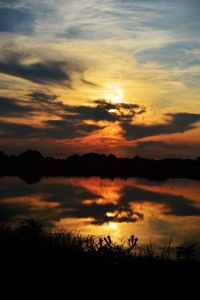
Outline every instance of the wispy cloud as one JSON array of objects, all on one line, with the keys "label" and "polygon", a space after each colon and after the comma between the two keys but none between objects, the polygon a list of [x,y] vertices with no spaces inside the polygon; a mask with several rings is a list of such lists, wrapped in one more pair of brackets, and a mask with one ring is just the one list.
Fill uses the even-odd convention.
[{"label": "wispy cloud", "polygon": [[0,62],[0,72],[13,76],[21,78],[40,84],[53,84],[51,83],[64,85],[67,87],[71,87],[71,73],[75,72],[79,73],[83,73],[83,66],[74,61],[62,61],[58,59],[54,61],[50,60],[42,61],[39,60],[34,62],[24,62],[28,57],[27,53],[23,58],[23,55],[19,53],[11,52],[5,56]]},{"label": "wispy cloud", "polygon": [[[200,9],[199,0],[167,1],[154,0],[135,1],[127,0],[75,0],[12,0],[8,1],[0,0],[0,62],[1,116],[2,127],[0,131],[2,138],[21,135],[23,139],[31,136],[58,139],[86,137],[97,132],[109,131],[112,126],[118,134],[118,139],[126,145],[133,140],[161,135],[172,135],[180,132],[184,134],[190,130],[192,135],[196,131],[200,106],[200,58],[199,53]],[[94,150],[100,140],[105,142],[104,136],[98,135],[98,140],[91,146]],[[136,110],[141,122],[135,122],[134,115]],[[149,124],[148,118],[151,110],[154,114]],[[94,102],[95,99],[104,99],[104,101]],[[119,103],[111,105],[110,100]],[[166,115],[169,120],[163,124]]]}]

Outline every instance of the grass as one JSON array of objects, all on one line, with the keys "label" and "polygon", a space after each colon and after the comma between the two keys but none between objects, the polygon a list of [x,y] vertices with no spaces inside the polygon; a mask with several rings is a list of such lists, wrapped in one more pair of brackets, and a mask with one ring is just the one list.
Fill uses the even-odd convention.
[{"label": "grass", "polygon": [[[138,238],[133,235],[128,239],[120,244],[115,243],[110,236],[95,238],[91,236],[85,236],[64,230],[47,230],[34,220],[29,219],[20,221],[13,225],[4,225],[0,226],[0,247],[1,287],[6,287],[6,294],[14,291],[16,296],[16,285],[20,296],[23,292],[27,295],[31,295],[36,292],[35,299],[40,298],[42,289],[46,299],[52,292],[53,289],[57,300],[63,295],[70,299],[79,298],[80,293],[87,296],[107,298],[110,292],[110,297],[115,298],[114,293],[118,296],[121,291],[125,300],[130,294],[132,298],[141,297],[146,291],[149,297],[158,294],[160,299],[159,287],[162,287],[163,291],[161,295],[165,295],[174,293],[174,289],[185,295],[185,290],[189,291],[189,295],[195,294],[195,288],[198,288],[198,275],[200,263],[195,258],[195,246],[191,245],[178,247],[176,250],[177,255],[173,256],[172,237],[165,246],[155,250],[151,242],[147,245],[140,245]],[[28,288],[28,294],[25,289]]]},{"label": "grass", "polygon": [[30,219],[25,219],[18,222],[14,225],[0,225],[0,247],[1,255],[12,258],[19,257],[31,257],[32,259],[42,257],[49,257],[53,258],[58,257],[62,257],[62,259],[72,259],[77,260],[82,264],[85,260],[98,263],[99,261],[109,263],[113,265],[128,265],[136,263],[145,264],[157,264],[168,263],[177,264],[184,263],[186,264],[196,262],[195,255],[195,245],[180,246],[176,248],[176,256],[172,255],[174,249],[172,246],[172,236],[166,246],[155,249],[150,241],[149,245],[141,246],[139,244],[139,239],[133,235],[125,241],[124,241],[119,244],[115,243],[110,236],[100,237],[84,236],[65,230],[47,230],[40,224],[34,220]]},{"label": "grass", "polygon": [[[13,225],[4,225],[0,226],[0,249],[1,287],[8,286],[11,288],[6,289],[6,293],[11,292],[16,283],[20,294],[28,288],[30,293],[37,291],[36,299],[39,297],[41,288],[45,293],[45,297],[51,293],[52,289],[56,291],[56,300],[59,293],[63,294],[70,299],[70,293],[72,293],[74,298],[79,297],[79,293],[98,296],[101,292],[101,298],[107,297],[106,289],[109,289],[112,298],[114,298],[113,291],[118,295],[121,290],[124,299],[125,295],[130,293],[135,299],[138,292],[140,298],[142,293],[146,291],[150,295],[153,288],[153,295],[159,292],[158,286],[162,288],[171,295],[172,291],[177,289],[185,294],[184,290],[189,290],[190,296],[198,286],[198,276],[200,263],[195,257],[195,246],[191,245],[185,246],[181,246],[175,249],[177,255],[173,255],[172,237],[165,246],[155,250],[151,242],[147,245],[140,245],[138,238],[133,235],[128,239],[120,244],[115,243],[110,236],[100,237],[85,236],[64,230],[47,230],[34,220],[29,219],[20,221]],[[95,285],[96,291],[94,295],[92,289]]]}]

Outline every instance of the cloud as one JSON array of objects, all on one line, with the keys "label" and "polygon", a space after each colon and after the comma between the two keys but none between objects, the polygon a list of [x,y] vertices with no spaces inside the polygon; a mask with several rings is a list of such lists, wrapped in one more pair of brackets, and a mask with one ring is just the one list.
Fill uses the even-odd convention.
[{"label": "cloud", "polygon": [[52,83],[55,83],[64,85],[69,86],[70,80],[70,75],[63,69],[66,67],[66,63],[61,61],[46,61],[27,64],[23,63],[18,60],[18,57],[13,54],[13,56],[11,55],[4,61],[0,61],[0,72],[13,76],[25,79],[31,81],[35,83],[48,85]]},{"label": "cloud", "polygon": [[[28,216],[32,217],[35,211],[37,211],[37,216],[44,220],[48,220],[49,222],[58,221],[64,218],[92,218],[91,224],[99,225],[110,222],[130,222],[132,223],[143,219],[143,214],[136,212],[134,212],[128,204],[121,206],[121,204],[103,203],[105,204],[97,204],[94,202],[102,196],[92,192],[90,192],[87,188],[67,183],[52,182],[47,185],[42,182],[35,187],[34,185],[25,185],[21,182],[12,182],[12,189],[10,189],[10,180],[4,180],[4,185],[0,186],[0,200],[1,198],[0,206],[1,210],[5,215],[0,214],[0,219],[4,219],[4,221],[23,216]],[[31,199],[37,199],[40,194],[40,201],[44,204],[44,209],[41,204],[39,212],[30,200],[28,204],[21,201],[17,206],[14,200],[12,204],[13,198],[24,198],[28,197]],[[50,204],[56,202],[57,206],[49,209],[45,208]],[[91,204],[84,204],[83,200],[90,200]],[[113,216],[108,216],[106,212],[113,212]],[[5,203],[3,199],[10,199],[12,200]]]},{"label": "cloud", "polygon": [[23,6],[23,2],[25,1],[22,0],[8,0],[10,1],[4,0],[0,0],[0,8],[19,8]]},{"label": "cloud", "polygon": [[82,119],[98,121],[108,121],[113,122],[118,121],[120,122],[126,120],[132,120],[136,114],[141,114],[145,112],[145,107],[141,106],[137,104],[119,103],[114,103],[101,99],[103,100],[98,100],[94,101],[95,106],[76,106],[66,107],[67,110],[71,112],[76,113],[79,117],[79,119]]},{"label": "cloud", "polygon": [[57,96],[53,94],[49,94],[42,92],[37,91],[33,92],[27,95],[33,100],[35,100],[41,102],[50,102],[57,99],[58,96]]},{"label": "cloud", "polygon": [[27,116],[27,114],[30,114],[32,110],[32,107],[30,106],[25,106],[19,105],[17,101],[14,99],[12,99],[4,97],[0,97],[0,116],[2,117],[6,117]]},{"label": "cloud", "polygon": [[132,120],[135,115],[145,113],[146,109],[145,107],[137,104],[129,103],[114,103],[104,100],[96,100],[95,103],[97,104],[97,108],[101,108],[105,110],[106,111],[112,112],[113,114],[118,116],[118,121],[126,120]]},{"label": "cloud", "polygon": [[61,110],[61,111],[66,107],[63,103],[55,101],[57,98],[57,96],[53,94],[35,91],[27,95],[29,98],[28,100],[23,98],[19,99],[4,97],[0,97],[0,116],[4,118],[4,119],[8,117],[11,118],[19,117],[23,120],[30,116],[34,116],[34,114],[38,114],[37,115],[42,113],[46,114],[47,113],[52,114],[52,112],[55,117],[58,113],[57,111]]},{"label": "cloud", "polygon": [[[149,157],[161,157],[165,156],[174,157],[172,156],[194,157],[198,156],[198,144],[186,142],[169,143],[162,141],[139,141],[140,138],[160,135],[186,132],[197,127],[196,123],[200,120],[200,114],[179,113],[166,115],[169,119],[168,123],[152,125],[134,124],[134,119],[136,115],[144,114],[147,110],[144,106],[136,104],[120,103],[115,103],[101,99],[102,100],[96,100],[90,105],[68,105],[61,102],[55,94],[43,92],[39,89],[28,94],[29,99],[25,98],[18,99],[0,97],[0,115],[3,119],[0,122],[1,131],[0,132],[0,138],[9,139],[15,138],[28,143],[34,138],[35,140],[43,138],[44,142],[48,139],[53,142],[57,141],[72,140],[76,138],[82,138],[96,132],[104,129],[114,123],[123,130],[126,141],[118,146],[123,155],[132,156],[137,154]],[[35,117],[44,115],[39,124],[35,126]],[[77,151],[72,144],[67,146],[71,153]],[[130,145],[129,140],[136,140],[136,145]],[[22,122],[16,121],[16,117],[22,119]],[[31,117],[29,122],[24,121],[29,117]],[[95,151],[95,144],[92,149]],[[79,145],[79,150],[83,146]],[[91,149],[89,145],[87,149]],[[57,145],[58,149],[61,146]]]},{"label": "cloud", "polygon": [[30,11],[18,9],[20,8],[20,3],[16,1],[12,1],[12,3],[7,3],[1,1],[0,4],[0,32],[7,32],[21,34],[29,34],[29,35],[33,33],[33,29],[34,25],[35,17],[30,10],[28,10]]},{"label": "cloud", "polygon": [[39,136],[37,137],[41,136],[42,131],[38,128],[33,126],[19,123],[14,123],[4,121],[0,121],[0,126],[1,130],[0,133],[0,137],[11,138],[25,138]]},{"label": "cloud", "polygon": [[123,190],[121,200],[120,199],[121,205],[126,204],[132,202],[141,203],[148,202],[153,203],[164,204],[167,209],[170,210],[166,213],[178,216],[200,216],[200,208],[196,207],[192,202],[192,201],[182,196],[178,196],[165,193],[158,193],[135,187],[125,187]]},{"label": "cloud", "polygon": [[47,124],[51,125],[51,128],[47,128],[40,134],[45,137],[59,139],[67,139],[84,136],[92,132],[94,132],[98,130],[103,128],[104,127],[98,125],[92,124],[83,124],[83,123],[76,120],[67,121],[61,120],[53,121],[51,120],[46,122]]},{"label": "cloud", "polygon": [[146,137],[169,134],[178,133],[183,133],[187,131],[191,130],[198,127],[194,124],[200,121],[200,114],[184,113],[178,113],[174,114],[167,114],[166,116],[171,118],[171,119],[168,123],[164,124],[152,125],[142,125],[132,124],[129,122],[123,122],[122,125],[122,129],[123,127],[125,137],[130,140],[132,139],[136,139]]},{"label": "cloud", "polygon": [[[89,218],[93,219],[90,223],[97,225],[101,225],[110,222],[114,222],[123,223],[121,222],[133,223],[139,220],[143,220],[143,214],[137,212],[131,211],[133,210],[129,207],[125,208],[126,207],[120,207],[119,205],[110,203],[104,204],[99,204],[93,203],[85,205],[80,203],[76,209],[70,211],[68,206],[68,213],[67,217],[70,218],[70,217],[75,218]],[[107,212],[112,212],[114,216],[109,216],[108,217]],[[66,210],[66,205],[65,208]]]},{"label": "cloud", "polygon": [[[23,49],[16,41],[12,43],[7,42],[3,43],[2,49],[0,53],[0,73],[24,79],[39,85],[51,86],[53,85],[60,85],[62,89],[69,88],[73,89],[76,84],[80,84],[92,87],[98,87],[100,86],[85,78],[85,72],[89,69],[89,64],[86,60],[86,58],[80,58],[72,53],[64,54],[60,48],[50,50],[46,48],[41,51],[37,44],[37,49],[31,51],[25,44]],[[29,95],[36,98],[42,94]],[[30,44],[30,40],[26,42]]]},{"label": "cloud", "polygon": [[[139,204],[147,203],[160,204],[164,206],[163,213],[168,215],[181,216],[185,217],[190,216],[200,216],[200,208],[196,207],[194,203],[189,199],[181,196],[158,192],[150,191],[134,186],[123,186],[118,203],[108,203],[108,201],[97,203],[97,199],[102,199],[102,195],[91,191],[86,187],[74,184],[72,179],[66,179],[62,182],[50,178],[48,184],[42,181],[36,185],[24,185],[24,183],[16,179],[12,179],[12,188],[10,188],[11,184],[10,179],[5,178],[0,188],[0,218],[5,221],[25,216],[33,217],[36,213],[38,218],[45,221],[51,222],[69,218],[90,219],[91,224],[100,225],[110,222],[127,223],[132,223],[143,220],[146,216],[141,213],[134,210],[134,203]],[[89,203],[84,203],[85,200],[89,200]],[[30,198],[28,203],[26,197]],[[57,205],[51,206],[53,204]]]},{"label": "cloud", "polygon": [[[48,113],[49,115],[57,117],[57,120],[44,120],[42,124],[38,127],[32,125],[13,122],[1,121],[1,137],[15,137],[20,138],[43,137],[55,139],[68,139],[85,136],[90,133],[104,128],[104,125],[99,125],[98,121],[117,122],[133,119],[136,114],[140,114],[145,111],[144,107],[134,104],[119,103],[115,104],[104,100],[98,100],[94,101],[93,105],[78,106],[66,105],[63,103],[56,100],[57,96],[53,94],[49,94],[36,91],[29,94],[30,101],[16,100],[15,99],[3,98],[0,104],[0,108],[2,108],[2,116],[7,117],[13,117],[18,116],[26,118],[28,114]],[[91,121],[95,123],[89,124],[85,121]],[[38,103],[43,105],[38,105]]]},{"label": "cloud", "polygon": [[0,121],[0,129],[1,127],[0,137],[6,137],[23,139],[24,138],[40,138],[61,139],[70,139],[87,135],[88,133],[96,131],[103,128],[101,126],[95,125],[84,124],[73,122],[75,123],[64,121],[48,121],[45,123],[53,126],[49,127],[39,127],[13,122],[14,123],[4,121]]},{"label": "cloud", "polygon": [[[42,134],[40,128],[33,129],[37,136],[43,136],[46,129],[49,136],[83,136],[95,131],[98,127],[86,126],[85,120],[93,121],[88,123],[101,123],[98,121],[118,122],[124,130],[125,138],[130,140],[143,137],[176,132],[186,132],[193,123],[187,125],[171,124],[164,124],[148,126],[136,124],[132,124],[135,114],[139,113],[136,107],[115,106],[101,101],[95,105],[87,106],[91,99],[110,98],[114,100],[118,94],[117,89],[122,90],[122,95],[127,102],[134,98],[155,110],[164,110],[176,112],[181,105],[181,111],[192,112],[198,112],[200,108],[199,94],[199,27],[200,23],[199,12],[200,7],[199,0],[170,1],[142,0],[144,1],[118,0],[101,1],[95,0],[59,0],[55,1],[51,0],[0,0],[0,86],[2,95],[13,98],[17,95],[29,95],[30,103],[25,104],[20,101],[16,101],[0,104],[5,117],[24,117],[20,122],[28,124],[32,121],[25,117],[33,113],[34,125],[38,121],[38,127],[43,122]],[[56,118],[63,122],[51,123],[49,119]],[[101,149],[105,147],[102,136],[97,143],[102,143]],[[59,103],[59,99],[64,100],[69,106]],[[177,116],[169,116],[172,124]],[[33,107],[30,114],[28,105]],[[57,133],[63,129],[66,133]],[[95,148],[95,144],[87,146]],[[59,95],[54,100],[54,94]]]},{"label": "cloud", "polygon": [[31,205],[27,203],[22,203],[24,204],[18,203],[0,203],[0,223],[7,222],[15,219],[18,217],[19,219],[22,215],[23,216],[27,218],[30,217],[31,219]]},{"label": "cloud", "polygon": [[105,100],[96,100],[93,106],[75,106],[65,105],[61,103],[57,105],[64,111],[60,114],[61,120],[49,120],[44,123],[52,126],[52,130],[48,130],[49,134],[54,134],[61,137],[66,134],[68,128],[74,137],[78,131],[81,136],[81,132],[89,133],[105,127],[97,124],[84,124],[83,122],[87,120],[96,122],[100,121],[115,122],[121,122],[125,120],[129,120],[133,118],[136,114],[140,114],[144,112],[145,108],[136,104],[132,104],[120,103],[115,104]]}]

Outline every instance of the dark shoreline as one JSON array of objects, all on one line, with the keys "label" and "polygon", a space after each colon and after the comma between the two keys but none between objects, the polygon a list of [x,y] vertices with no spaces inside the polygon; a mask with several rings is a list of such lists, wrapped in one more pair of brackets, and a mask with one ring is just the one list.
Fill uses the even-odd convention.
[{"label": "dark shoreline", "polygon": [[37,151],[29,150],[17,156],[8,156],[4,153],[0,151],[0,176],[15,176],[19,177],[28,183],[38,182],[42,177],[66,177],[70,176],[79,177],[85,177],[98,176],[104,178],[113,178],[118,177],[122,178],[135,177],[142,177],[150,180],[163,181],[172,178],[182,178],[187,179],[200,180],[200,158],[194,159],[167,159],[158,160],[143,158],[137,156],[133,158],[118,158],[113,155],[107,155],[92,153],[86,154],[81,156],[77,155],[73,155],[65,159],[57,159],[50,157],[44,157]]}]

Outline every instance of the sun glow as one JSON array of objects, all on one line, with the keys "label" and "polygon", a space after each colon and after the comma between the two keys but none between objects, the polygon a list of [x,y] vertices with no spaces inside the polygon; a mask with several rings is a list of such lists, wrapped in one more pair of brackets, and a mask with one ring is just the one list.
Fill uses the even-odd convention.
[{"label": "sun glow", "polygon": [[110,83],[108,86],[108,90],[106,90],[104,95],[104,99],[112,101],[114,103],[119,103],[123,101],[124,93],[124,91],[118,83]]}]

